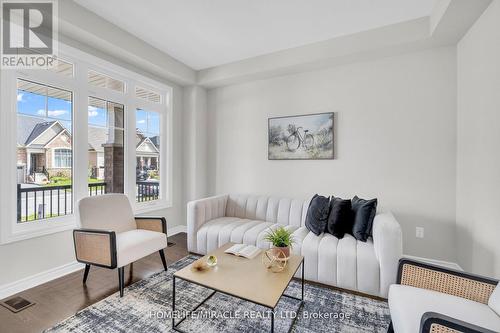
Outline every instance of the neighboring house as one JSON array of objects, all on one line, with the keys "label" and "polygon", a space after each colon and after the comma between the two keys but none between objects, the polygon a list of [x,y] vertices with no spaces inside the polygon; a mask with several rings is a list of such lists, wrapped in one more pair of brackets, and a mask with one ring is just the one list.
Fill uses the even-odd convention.
[{"label": "neighboring house", "polygon": [[136,165],[142,170],[158,170],[159,162],[159,136],[152,137],[148,137],[144,136],[141,132],[137,130],[136,135],[136,159],[137,157]]},{"label": "neighboring house", "polygon": [[[40,118],[18,115],[17,138],[17,149],[18,183],[35,183],[40,184],[47,183],[51,177],[56,176],[71,177],[72,155],[72,142],[71,133],[58,121],[41,121]],[[100,179],[105,179],[105,148],[108,137],[107,129],[102,127],[89,126],[89,143],[88,147],[89,169],[89,177]],[[159,137],[149,138],[137,131],[136,136],[136,142],[137,166],[143,170],[158,170],[159,164]]]},{"label": "neighboring house", "polygon": [[104,177],[105,157],[103,143],[107,141],[107,130],[102,127],[98,127],[89,125],[88,130],[88,139],[89,143],[88,152],[89,177],[98,179],[102,180]]},{"label": "neighboring house", "polygon": [[49,121],[41,122],[39,118],[18,115],[17,138],[17,149],[18,183],[46,183],[50,177],[57,175],[60,176],[70,176],[71,172],[72,158],[71,150],[72,144],[71,133],[58,121]]}]

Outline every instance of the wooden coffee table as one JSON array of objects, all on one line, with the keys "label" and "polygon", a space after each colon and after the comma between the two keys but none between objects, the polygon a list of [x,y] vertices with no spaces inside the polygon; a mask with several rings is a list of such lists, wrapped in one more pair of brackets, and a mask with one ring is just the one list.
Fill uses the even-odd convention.
[{"label": "wooden coffee table", "polygon": [[[203,257],[203,261],[210,255],[217,255],[218,262],[216,266],[203,271],[194,271],[191,264],[173,274],[172,328],[179,332],[185,332],[178,327],[188,316],[183,317],[179,322],[175,323],[175,311],[176,279],[180,279],[214,290],[211,294],[198,304],[191,312],[195,311],[217,292],[229,295],[266,307],[272,311],[271,320],[271,332],[274,332],[274,311],[279,301],[282,296],[292,298],[300,301],[299,312],[304,302],[304,256],[291,255],[285,268],[282,272],[274,273],[264,267],[261,260],[261,253],[252,259],[248,259],[224,253],[234,243],[229,243]],[[300,298],[284,294],[285,291],[296,272],[302,266],[301,279],[302,289]],[[290,327],[290,331],[297,317],[295,316]]]}]

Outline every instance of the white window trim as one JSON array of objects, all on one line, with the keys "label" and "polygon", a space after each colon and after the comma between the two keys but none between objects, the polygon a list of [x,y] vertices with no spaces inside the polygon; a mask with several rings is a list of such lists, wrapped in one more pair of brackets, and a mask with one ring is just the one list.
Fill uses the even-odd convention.
[{"label": "white window trim", "polygon": [[[135,85],[130,87],[129,91],[131,95],[134,107],[133,112],[126,113],[130,118],[127,128],[129,133],[134,133],[127,142],[129,143],[130,154],[133,154],[134,158],[128,160],[129,167],[134,173],[134,181],[129,188],[129,198],[134,201],[135,213],[145,213],[151,211],[172,207],[172,158],[169,157],[172,156],[172,117],[171,104],[169,101],[171,94],[166,94],[161,98],[166,102],[167,112],[162,111],[162,104],[151,103],[135,96]],[[160,115],[160,140],[165,141],[166,139],[166,144],[160,143],[160,200],[141,202],[136,202],[135,197],[136,185],[135,181],[136,163],[136,147],[135,143],[136,117],[136,109],[142,109],[148,111],[157,111]],[[136,86],[147,87],[148,85],[143,82],[137,82]],[[157,91],[159,88],[149,88]]]},{"label": "white window trim", "polygon": [[[5,157],[5,163],[0,163],[0,182],[5,185],[0,189],[0,198],[3,208],[0,212],[0,244],[4,244],[63,231],[72,229],[79,226],[77,200],[87,196],[88,190],[87,177],[88,153],[86,149],[88,141],[88,119],[87,112],[89,96],[123,104],[125,108],[125,153],[124,187],[136,214],[172,207],[172,184],[173,132],[172,87],[148,78],[137,73],[59,42],[59,53],[61,58],[74,64],[74,77],[68,77],[49,71],[1,70],[0,108],[9,112],[0,112],[0,139],[2,143],[2,153]],[[16,134],[17,104],[17,88],[15,83],[18,78],[33,81],[71,91],[73,95],[73,123],[79,126],[73,126],[72,140],[73,162],[72,176],[73,180],[72,199],[73,214],[27,223],[17,223],[17,198],[16,194],[17,180],[16,174],[17,154]],[[148,202],[136,203],[135,196],[135,111],[138,108],[161,112],[160,133],[162,143],[160,147],[160,199]],[[88,69],[125,81],[125,94],[108,89],[94,86],[87,82],[87,73]],[[135,85],[161,93],[162,104],[151,103],[135,96]],[[77,110],[86,110],[78,113]]]}]

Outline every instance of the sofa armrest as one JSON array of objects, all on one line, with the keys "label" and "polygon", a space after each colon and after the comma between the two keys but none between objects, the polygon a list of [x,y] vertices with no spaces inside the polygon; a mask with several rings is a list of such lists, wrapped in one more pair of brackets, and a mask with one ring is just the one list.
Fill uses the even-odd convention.
[{"label": "sofa armrest", "polygon": [[165,218],[164,217],[140,216],[136,216],[135,219],[137,227],[137,229],[148,230],[162,233],[167,234],[167,223]]},{"label": "sofa armrest", "polygon": [[198,229],[205,223],[210,220],[217,218],[224,217],[225,215],[228,195],[221,195],[192,201],[187,204],[187,235],[188,251],[195,253],[197,253],[197,246],[196,237]]},{"label": "sofa armrest", "polygon": [[399,224],[393,215],[389,212],[385,213],[377,214],[374,219],[372,232],[374,245],[375,254],[379,262],[380,268],[380,296],[387,298],[390,285],[395,283],[399,260],[402,256],[402,232]]},{"label": "sofa armrest", "polygon": [[488,300],[494,289],[498,283],[498,280],[493,279],[461,271],[454,270],[409,259],[404,258],[400,260],[397,277],[397,283],[424,289],[432,290],[460,297],[485,304],[488,304]]},{"label": "sofa armrest", "polygon": [[116,244],[116,235],[114,231],[91,229],[74,229],[73,234],[75,251],[75,255],[78,262],[88,264],[110,268],[116,268],[117,263]]},{"label": "sofa armrest", "polygon": [[474,333],[495,333],[488,329],[450,317],[445,315],[433,312],[427,312],[422,315],[420,326],[420,333],[434,333],[432,332],[449,333],[463,332]]}]

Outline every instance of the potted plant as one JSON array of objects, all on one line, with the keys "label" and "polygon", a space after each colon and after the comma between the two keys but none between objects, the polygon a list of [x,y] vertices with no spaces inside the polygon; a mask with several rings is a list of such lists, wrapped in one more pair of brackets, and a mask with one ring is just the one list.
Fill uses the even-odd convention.
[{"label": "potted plant", "polygon": [[282,226],[281,226],[273,230],[271,229],[268,231],[264,239],[272,244],[272,247],[276,250],[275,255],[280,257],[280,252],[281,250],[287,259],[290,255],[290,250],[294,241],[292,235],[292,231],[288,230]]}]

